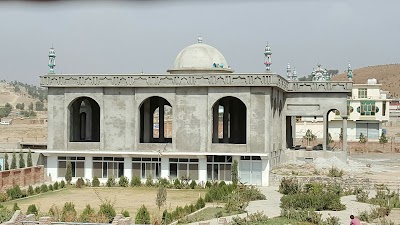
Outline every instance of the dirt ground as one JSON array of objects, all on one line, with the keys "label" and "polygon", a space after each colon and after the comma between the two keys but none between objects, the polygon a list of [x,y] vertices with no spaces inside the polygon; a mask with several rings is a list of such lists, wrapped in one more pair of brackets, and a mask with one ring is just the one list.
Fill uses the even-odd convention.
[{"label": "dirt ground", "polygon": [[[123,209],[127,210],[133,218],[140,206],[145,205],[151,216],[158,215],[159,213],[155,200],[157,193],[157,188],[96,188],[86,188],[81,189],[71,188],[58,191],[50,192],[40,195],[24,199],[1,203],[9,208],[12,208],[15,201],[24,213],[30,204],[36,204],[39,208],[40,212],[47,213],[53,204],[62,208],[65,202],[73,202],[79,215],[88,203],[98,212],[101,202],[100,198],[111,200],[111,202],[115,202],[115,207],[117,214]],[[161,208],[161,214],[164,209],[173,210],[178,206],[184,206],[191,203],[195,204],[197,200],[200,196],[204,198],[205,190],[198,190],[167,190],[167,203],[165,207]],[[95,190],[98,190],[99,196],[96,194]]]}]

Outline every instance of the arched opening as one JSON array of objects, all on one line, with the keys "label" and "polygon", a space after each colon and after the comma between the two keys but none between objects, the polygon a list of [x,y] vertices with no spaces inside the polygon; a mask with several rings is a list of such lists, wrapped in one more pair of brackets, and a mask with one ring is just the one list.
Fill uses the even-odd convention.
[{"label": "arched opening", "polygon": [[246,144],[246,112],[247,110],[245,104],[238,98],[228,96],[230,97],[224,97],[215,102],[212,109],[213,111],[213,130],[212,143]]},{"label": "arched opening", "polygon": [[70,142],[100,142],[100,108],[97,102],[91,98],[87,97],[79,97],[73,101],[70,105],[69,109],[70,113]]},{"label": "arched opening", "polygon": [[157,96],[152,96],[143,101],[140,107],[140,143],[172,143],[172,107],[170,103],[165,99]]}]

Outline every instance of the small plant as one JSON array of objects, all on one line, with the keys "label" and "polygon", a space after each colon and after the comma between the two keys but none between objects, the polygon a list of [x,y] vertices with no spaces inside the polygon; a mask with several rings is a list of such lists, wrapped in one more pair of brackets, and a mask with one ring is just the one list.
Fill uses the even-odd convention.
[{"label": "small plant", "polygon": [[30,185],[29,184],[28,191],[28,195],[34,195],[35,193],[33,187]]},{"label": "small plant", "polygon": [[121,213],[125,218],[130,217],[130,215],[128,211],[123,209],[122,211],[121,209]]},{"label": "small plant", "polygon": [[9,198],[10,199],[12,200],[21,198],[23,195],[21,190],[19,186],[17,185],[16,185],[11,188],[6,190],[7,194]]},{"label": "small plant", "polygon": [[71,202],[66,202],[64,205],[62,212],[61,220],[65,222],[74,222],[76,219],[77,213],[75,209],[75,205]]},{"label": "small plant", "polygon": [[344,171],[342,169],[338,169],[337,167],[332,166],[329,170],[327,176],[332,177],[342,177],[344,175]]},{"label": "small plant", "polygon": [[79,219],[81,222],[85,222],[86,223],[91,222],[91,218],[94,217],[95,213],[95,211],[88,203],[85,208],[79,217]]},{"label": "small plant", "polygon": [[123,176],[122,175],[119,179],[118,185],[121,187],[128,187],[129,183],[129,181],[127,177]]},{"label": "small plant", "polygon": [[160,178],[159,177],[157,186],[160,187],[166,187],[166,188],[170,187],[170,183],[168,179],[166,178]]},{"label": "small plant", "polygon": [[164,187],[160,187],[158,190],[156,200],[156,204],[159,210],[160,210],[160,208],[164,205],[165,205],[167,197],[167,192],[165,188]]},{"label": "small plant", "polygon": [[328,133],[328,144],[332,144],[334,141],[331,135],[331,133]]},{"label": "small plant", "polygon": [[189,186],[190,186],[191,189],[195,189],[195,188],[197,185],[196,181],[194,180],[192,180]]},{"label": "small plant", "polygon": [[19,205],[18,207],[17,203],[14,203],[13,208],[12,210],[15,211],[20,210]]},{"label": "small plant", "polygon": [[366,142],[367,144],[367,137],[365,137],[363,133],[360,133],[359,139],[359,143],[365,144]]},{"label": "small plant", "polygon": [[54,189],[53,185],[51,184],[48,185],[48,190],[51,191],[55,190]]},{"label": "small plant", "polygon": [[85,182],[83,178],[81,177],[82,178],[78,178],[75,184],[76,187],[78,188],[82,188],[85,184]]},{"label": "small plant", "polygon": [[56,181],[53,186],[54,190],[58,190],[59,186],[59,183]]},{"label": "small plant", "polygon": [[315,136],[309,128],[306,132],[304,137],[303,138],[307,140],[307,146],[310,146],[310,142],[315,140],[316,138],[316,134]]},{"label": "small plant", "polygon": [[16,158],[16,154],[14,151],[12,155],[12,160],[10,169],[17,169]]},{"label": "small plant", "polygon": [[114,187],[116,185],[116,181],[114,176],[112,176],[108,178],[106,184],[107,187]]},{"label": "small plant", "polygon": [[61,190],[62,189],[65,188],[66,185],[64,180],[61,180],[60,185]]},{"label": "small plant", "polygon": [[26,213],[27,215],[32,214],[36,215],[37,217],[38,213],[38,209],[35,204],[32,204],[28,206],[27,213]]},{"label": "small plant", "polygon": [[8,155],[9,154],[5,153],[5,170],[9,170],[10,169],[9,166],[9,162],[8,164],[9,158],[8,160]]},{"label": "small plant", "polygon": [[40,186],[36,186],[35,189],[34,189],[36,194],[40,194],[41,193],[41,189]]},{"label": "small plant", "polygon": [[284,177],[281,181],[279,188],[279,192],[285,195],[298,193],[300,190],[300,185],[297,179],[293,178],[288,178]]},{"label": "small plant", "polygon": [[109,222],[112,222],[113,218],[116,216],[116,212],[114,207],[114,203],[107,199],[103,200],[101,198],[102,204],[100,205],[100,209],[99,214],[103,215],[107,218]]},{"label": "small plant", "polygon": [[28,153],[27,160],[27,167],[32,167],[33,166],[32,162],[32,158],[31,151],[30,148]]},{"label": "small plant", "polygon": [[100,182],[98,178],[99,177],[94,176],[92,182],[92,186],[95,187],[99,187],[100,186]]},{"label": "small plant", "polygon": [[19,168],[25,168],[25,162],[24,155],[22,151],[22,149],[19,154]]},{"label": "small plant", "polygon": [[174,188],[179,189],[181,189],[181,183],[177,177],[174,181]]},{"label": "small plant", "polygon": [[235,160],[234,159],[231,171],[232,179],[232,183],[234,187],[235,189],[239,181],[238,170],[238,162],[239,161]]},{"label": "small plant", "polygon": [[357,193],[356,194],[356,199],[359,203],[360,202],[366,203],[368,200],[368,198],[369,192],[365,190],[365,191],[362,190]]},{"label": "small plant", "polygon": [[136,176],[134,176],[131,181],[130,184],[131,187],[137,187],[141,186],[142,182],[141,184],[141,180],[140,177]]},{"label": "small plant", "polygon": [[147,209],[143,204],[138,211],[135,218],[135,223],[138,224],[150,224],[150,215]]},{"label": "small plant", "polygon": [[45,193],[48,192],[48,186],[46,184],[42,184],[40,187],[41,191],[41,193]]},{"label": "small plant", "polygon": [[147,176],[145,185],[148,187],[150,187],[154,186],[153,180],[152,176],[148,175],[150,176]]},{"label": "small plant", "polygon": [[67,164],[66,170],[65,179],[68,185],[70,185],[72,180],[72,166],[70,161],[68,161]]}]

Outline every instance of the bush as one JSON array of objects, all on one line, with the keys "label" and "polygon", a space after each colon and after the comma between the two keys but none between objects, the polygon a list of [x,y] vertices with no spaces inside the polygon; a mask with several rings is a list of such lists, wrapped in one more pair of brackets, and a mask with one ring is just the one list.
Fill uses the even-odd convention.
[{"label": "bush", "polygon": [[60,185],[61,189],[65,188],[66,185],[64,180],[63,179],[60,183]]},{"label": "bush", "polygon": [[197,185],[196,181],[194,180],[192,180],[189,186],[190,186],[191,189],[195,189],[195,188]]},{"label": "bush", "polygon": [[137,187],[141,186],[142,182],[141,184],[141,180],[140,177],[134,176],[136,177],[132,177],[132,179],[130,183],[130,186],[133,187]]},{"label": "bush", "polygon": [[356,193],[356,199],[359,203],[360,202],[366,203],[368,201],[368,197],[369,193],[368,191],[358,191],[360,192]]},{"label": "bush", "polygon": [[48,190],[51,191],[55,190],[54,189],[52,184],[49,184],[48,186]]},{"label": "bush", "polygon": [[195,207],[196,205],[196,209],[198,210],[205,207],[205,203],[204,199],[200,197],[197,201]]},{"label": "bush", "polygon": [[285,209],[289,209],[291,208],[296,210],[305,209],[311,209],[319,211],[328,210],[338,211],[343,210],[347,207],[340,203],[340,196],[336,195],[332,193],[325,193],[317,195],[312,193],[297,193],[297,194],[282,196],[281,199],[281,208]]},{"label": "bush", "polygon": [[128,187],[129,183],[129,181],[127,177],[123,176],[122,175],[119,179],[118,185],[121,187]]},{"label": "bush", "polygon": [[17,185],[14,186],[6,191],[9,198],[10,199],[12,200],[22,198],[22,192],[19,186]]},{"label": "bush", "polygon": [[261,212],[256,212],[258,213],[255,213],[247,215],[247,217],[242,218],[238,216],[232,218],[232,225],[245,225],[266,224],[268,220],[269,220],[267,216]]},{"label": "bush", "polygon": [[33,187],[30,185],[29,184],[28,191],[28,195],[34,195],[35,193]]},{"label": "bush", "polygon": [[82,178],[78,178],[75,184],[76,187],[78,188],[82,188],[85,184],[85,182],[83,178],[81,177]]},{"label": "bush", "polygon": [[59,186],[59,183],[56,181],[53,186],[54,190],[58,190]]},{"label": "bush", "polygon": [[59,209],[61,208],[53,204],[49,210],[48,213],[52,218],[53,221],[61,221],[62,213],[62,209]]},{"label": "bush", "polygon": [[341,169],[339,169],[335,167],[331,167],[328,172],[328,175],[326,176],[333,177],[342,177],[344,173],[345,172]]},{"label": "bush", "polygon": [[126,210],[121,210],[121,214],[126,218],[131,216],[130,215],[128,211]]},{"label": "bush", "polygon": [[41,193],[49,192],[48,191],[48,186],[46,184],[42,184],[40,187],[41,191]]},{"label": "bush", "polygon": [[154,186],[153,180],[152,176],[148,175],[150,176],[147,176],[145,185],[148,187],[150,187]]},{"label": "bush", "polygon": [[285,195],[292,194],[294,194],[300,192],[300,185],[297,179],[293,178],[288,178],[284,177],[281,181],[279,188],[279,192]]},{"label": "bush", "polygon": [[207,181],[205,185],[206,188],[211,188],[212,185],[210,181]]},{"label": "bush", "polygon": [[308,222],[314,224],[324,224],[321,222],[323,222],[321,218],[322,216],[322,214],[316,212],[311,210],[312,211],[308,210],[301,209],[303,210],[297,210],[290,208],[288,209],[282,209],[281,212],[281,216],[286,217],[286,218],[301,222]]},{"label": "bush", "polygon": [[70,161],[68,161],[67,164],[66,170],[65,179],[67,183],[67,184],[71,184],[72,178],[72,166]]},{"label": "bush", "polygon": [[159,178],[157,184],[158,187],[163,187],[167,188],[170,187],[170,183],[168,179],[166,178]]},{"label": "bush", "polygon": [[66,202],[64,205],[63,209],[62,214],[61,220],[64,222],[72,222],[76,221],[76,219],[77,213],[75,209],[75,205],[71,202]]},{"label": "bush", "polygon": [[38,209],[35,204],[32,204],[28,206],[27,213],[26,213],[27,215],[32,214],[36,215],[37,217],[38,213]]},{"label": "bush", "polygon": [[109,200],[104,200],[100,206],[99,214],[102,215],[103,215],[107,218],[109,222],[112,222],[113,218],[116,216],[116,212],[114,208],[114,204]]},{"label": "bush", "polygon": [[23,154],[22,149],[19,154],[19,168],[25,168],[25,164],[24,153]]},{"label": "bush", "polygon": [[138,211],[135,218],[135,223],[138,224],[150,224],[150,217],[149,213],[147,209],[143,204]]},{"label": "bush", "polygon": [[162,221],[163,223],[161,224],[170,224],[172,222],[173,218],[172,219],[172,214],[170,213],[166,210],[164,210],[162,216]]},{"label": "bush", "polygon": [[13,208],[14,213],[16,210],[20,210],[19,205],[18,207],[17,203],[14,203]]},{"label": "bush", "polygon": [[40,194],[41,193],[41,189],[40,186],[36,186],[35,189],[34,189],[36,194]]},{"label": "bush", "polygon": [[116,181],[114,176],[112,176],[108,178],[106,184],[107,187],[112,187],[116,186]]},{"label": "bush", "polygon": [[91,218],[94,217],[95,213],[95,210],[93,208],[92,209],[88,203],[85,208],[82,212],[80,216],[79,217],[79,221],[82,222],[88,223],[91,222]]},{"label": "bush", "polygon": [[100,186],[100,182],[98,178],[99,177],[94,176],[96,177],[93,177],[92,184],[93,187],[99,187]]},{"label": "bush", "polygon": [[7,208],[0,204],[0,223],[3,223],[9,221],[13,215],[13,212]]}]

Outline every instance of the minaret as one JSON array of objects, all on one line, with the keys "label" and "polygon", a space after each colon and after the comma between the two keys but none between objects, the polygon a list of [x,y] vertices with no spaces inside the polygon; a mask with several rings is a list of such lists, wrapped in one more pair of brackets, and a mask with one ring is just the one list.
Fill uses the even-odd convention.
[{"label": "minaret", "polygon": [[56,59],[55,51],[53,47],[54,46],[52,46],[49,51],[49,56],[48,54],[49,60],[48,65],[50,69],[49,68],[49,73],[52,74],[56,73],[54,71],[54,67],[56,66],[55,57]]},{"label": "minaret", "polygon": [[292,79],[293,79],[290,65],[288,62],[287,67],[287,77],[290,82]]},{"label": "minaret", "polygon": [[266,44],[264,55],[265,55],[264,59],[264,63],[266,67],[266,71],[269,72],[270,70],[270,65],[272,64],[271,60],[271,56],[272,54],[271,49],[268,44],[267,42],[267,46]]},{"label": "minaret", "polygon": [[294,81],[298,81],[296,68],[294,67],[292,75],[292,80]]},{"label": "minaret", "polygon": [[198,43],[202,43],[203,41],[203,39],[201,35],[199,35],[198,40],[197,38]]},{"label": "minaret", "polygon": [[350,80],[348,81],[352,81],[353,75],[353,73],[350,62],[349,61],[347,72],[347,78]]}]

